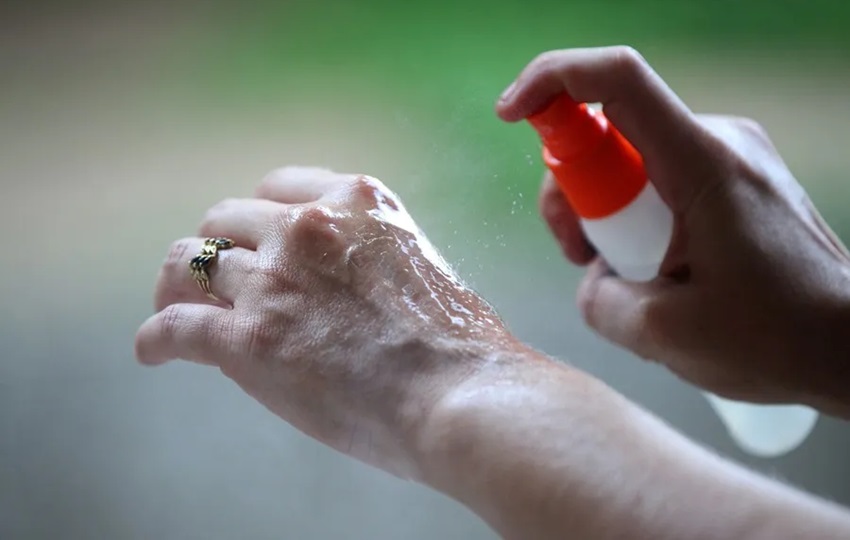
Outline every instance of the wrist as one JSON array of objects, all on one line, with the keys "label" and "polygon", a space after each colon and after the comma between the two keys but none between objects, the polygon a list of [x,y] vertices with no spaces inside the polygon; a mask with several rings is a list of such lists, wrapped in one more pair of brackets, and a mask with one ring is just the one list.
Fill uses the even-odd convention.
[{"label": "wrist", "polygon": [[418,365],[417,372],[398,378],[404,384],[400,390],[401,398],[391,421],[398,428],[398,437],[404,444],[413,479],[441,490],[430,481],[437,460],[443,459],[442,447],[455,441],[453,427],[460,416],[469,412],[462,404],[462,396],[489,388],[493,381],[510,377],[507,373],[517,370],[517,365],[531,361],[523,346],[509,336],[486,343],[471,343],[465,340],[443,339],[416,340],[415,345],[408,344],[402,354],[408,360]]},{"label": "wrist", "polygon": [[[506,538],[544,538],[539,532],[550,527],[554,521],[567,520],[580,515],[583,504],[575,498],[566,494],[583,475],[582,469],[586,464],[578,463],[566,446],[575,443],[587,451],[585,435],[596,428],[588,417],[607,407],[607,397],[618,396],[597,380],[526,347],[520,346],[490,354],[483,368],[445,394],[435,406],[419,432],[416,446],[422,482],[465,505]],[[591,531],[595,524],[585,516],[583,525]],[[562,430],[572,433],[568,438],[562,437]]]}]

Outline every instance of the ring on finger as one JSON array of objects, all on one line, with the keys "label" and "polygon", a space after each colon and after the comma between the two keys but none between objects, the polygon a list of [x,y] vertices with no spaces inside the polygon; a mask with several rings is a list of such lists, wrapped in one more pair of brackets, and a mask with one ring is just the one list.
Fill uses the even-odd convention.
[{"label": "ring on finger", "polygon": [[218,297],[212,292],[210,280],[209,270],[217,260],[219,251],[231,249],[236,245],[234,241],[228,238],[220,237],[216,238],[207,238],[202,246],[201,253],[190,260],[189,265],[189,269],[193,278],[204,293],[210,298],[215,301],[219,301]]}]

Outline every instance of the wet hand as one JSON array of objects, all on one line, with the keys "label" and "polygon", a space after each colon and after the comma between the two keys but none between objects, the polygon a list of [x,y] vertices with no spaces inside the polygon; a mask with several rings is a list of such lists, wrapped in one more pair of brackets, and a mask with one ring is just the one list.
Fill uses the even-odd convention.
[{"label": "wet hand", "polygon": [[577,100],[602,103],[606,115],[643,155],[648,175],[675,215],[675,234],[658,279],[648,283],[629,283],[612,275],[587,241],[573,212],[551,178],[545,177],[540,198],[540,210],[569,259],[578,264],[593,263],[579,289],[578,301],[586,322],[603,336],[645,358],[661,362],[684,379],[726,397],[763,402],[802,402],[833,412],[850,415],[846,389],[850,383],[850,342],[846,337],[850,319],[850,257],[783,162],[762,128],[750,119],[693,114],[635,50],[623,47],[553,51],[543,54],[529,64],[496,105],[501,118],[517,122],[542,108],[564,90]]},{"label": "wet hand", "polygon": [[[395,195],[373,178],[309,168],[286,168],[271,173],[261,184],[255,198],[226,201],[209,210],[197,236],[174,243],[156,284],[156,314],[139,329],[136,348],[139,361],[153,365],[179,358],[215,366],[272,411],[307,434],[343,452],[404,477],[416,477],[416,433],[436,403],[455,386],[466,380],[514,342],[490,306],[464,286],[420,231]],[[221,251],[209,270],[211,290],[220,301],[213,301],[200,290],[189,271],[188,261],[201,250],[205,237],[225,237],[235,240],[236,248]]]}]

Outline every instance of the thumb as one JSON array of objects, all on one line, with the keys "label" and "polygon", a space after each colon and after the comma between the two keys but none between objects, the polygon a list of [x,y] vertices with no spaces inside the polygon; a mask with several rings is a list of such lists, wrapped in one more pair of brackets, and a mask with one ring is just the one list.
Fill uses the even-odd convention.
[{"label": "thumb", "polygon": [[617,277],[602,259],[596,259],[590,266],[578,289],[577,300],[580,311],[586,323],[601,336],[645,359],[660,360],[669,352],[670,337],[675,320],[670,299],[670,289],[664,277],[648,282],[630,282]]},{"label": "thumb", "polygon": [[540,191],[539,202],[540,212],[568,259],[576,265],[585,265],[592,261],[596,251],[586,238],[578,217],[557,185],[551,172],[546,172]]}]

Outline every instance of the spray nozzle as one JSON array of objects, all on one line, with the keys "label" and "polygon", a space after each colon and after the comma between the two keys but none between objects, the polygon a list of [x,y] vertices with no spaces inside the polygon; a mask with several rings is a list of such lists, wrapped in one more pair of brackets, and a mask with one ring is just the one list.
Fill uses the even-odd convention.
[{"label": "spray nozzle", "polygon": [[585,103],[577,103],[568,94],[562,93],[544,109],[528,117],[528,121],[534,128],[553,157],[560,160],[568,160],[590,149],[599,143],[604,136],[608,128],[607,121],[603,115],[594,113]]}]

